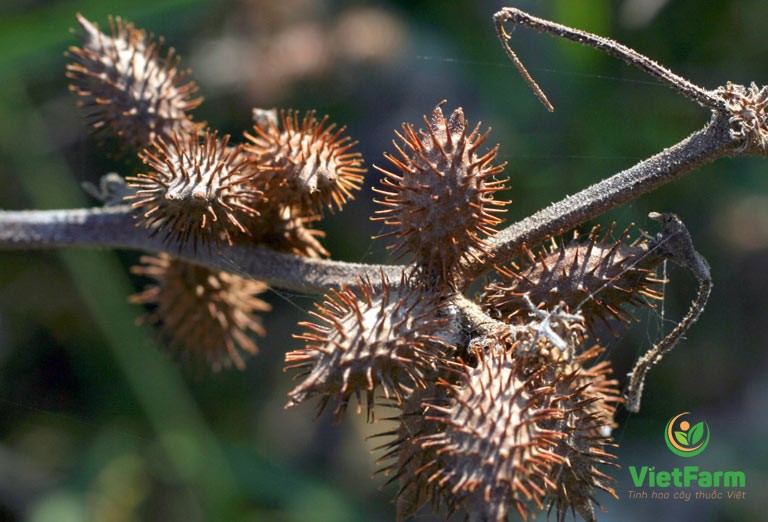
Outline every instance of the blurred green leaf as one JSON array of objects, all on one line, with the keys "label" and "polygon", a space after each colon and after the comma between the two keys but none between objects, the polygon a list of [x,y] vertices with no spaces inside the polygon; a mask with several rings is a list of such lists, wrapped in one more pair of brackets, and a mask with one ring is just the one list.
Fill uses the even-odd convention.
[{"label": "blurred green leaf", "polygon": [[675,431],[674,434],[675,437],[678,442],[679,443],[684,446],[688,446],[689,444],[688,439],[688,435],[686,432],[680,431]]},{"label": "blurred green leaf", "polygon": [[691,447],[692,446],[696,445],[701,439],[703,437],[704,429],[704,425],[703,420],[690,428],[689,433],[689,438]]},{"label": "blurred green leaf", "polygon": [[107,16],[119,16],[132,21],[161,16],[180,16],[183,9],[210,3],[205,0],[114,0],[107,2],[89,0],[48,2],[15,14],[0,17],[0,79],[7,73],[9,68],[13,68],[17,74],[21,71],[27,74],[37,73],[46,66],[60,61],[64,50],[77,42],[69,30],[76,26],[75,13],[81,13],[88,18],[99,23],[102,28],[106,27]]}]

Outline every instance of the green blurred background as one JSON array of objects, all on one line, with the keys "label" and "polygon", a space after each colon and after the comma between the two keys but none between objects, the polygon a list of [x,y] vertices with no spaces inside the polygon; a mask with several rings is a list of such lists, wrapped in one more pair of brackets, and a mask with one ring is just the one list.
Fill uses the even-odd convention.
[{"label": "green blurred background", "polygon": [[[549,115],[528,91],[497,43],[490,16],[505,3],[497,1],[275,1],[135,0],[110,1],[0,0],[0,209],[61,208],[93,205],[79,185],[111,171],[132,175],[139,167],[135,159],[115,156],[87,135],[64,76],[65,49],[78,41],[70,32],[77,11],[105,28],[109,14],[120,15],[153,33],[164,35],[192,68],[206,100],[194,116],[235,137],[249,128],[251,107],[313,108],[346,125],[370,164],[381,164],[401,121],[419,122],[441,100],[464,108],[469,121],[490,125],[511,181],[509,220],[515,220],[678,141],[707,122],[708,113],[633,69],[598,53],[522,30],[515,31],[513,45],[558,109]],[[291,376],[282,373],[282,354],[298,345],[290,336],[314,299],[274,290],[267,296],[275,310],[265,318],[268,334],[246,370],[210,374],[177,367],[166,359],[148,331],[133,324],[143,311],[124,300],[142,284],[129,278],[127,268],[139,258],[135,252],[68,251],[64,252],[0,252],[0,521],[323,521],[394,520],[393,490],[381,476],[369,480],[377,455],[366,437],[389,428],[352,416],[334,427],[326,414],[315,421],[312,404],[282,411]],[[650,374],[640,414],[620,414],[618,491],[622,499],[600,498],[609,511],[600,520],[761,520],[768,500],[768,354],[768,163],[755,159],[721,160],[602,218],[655,230],[645,217],[649,211],[676,211],[688,225],[700,252],[710,260],[715,286],[707,311],[683,344]],[[706,87],[766,80],[768,3],[763,1],[555,0],[515,4],[539,15],[620,40]],[[749,493],[745,501],[656,502],[628,500],[629,465],[655,465],[661,470],[682,464],[664,448],[661,432],[669,416],[688,410],[707,420],[713,433],[709,449],[695,462],[703,469],[744,470]],[[689,274],[670,266],[663,311],[650,312],[609,347],[620,377],[684,312],[696,286]],[[381,228],[368,220],[377,172],[371,169],[368,188],[342,213],[322,222],[335,259],[383,263],[386,244],[368,239]]]}]

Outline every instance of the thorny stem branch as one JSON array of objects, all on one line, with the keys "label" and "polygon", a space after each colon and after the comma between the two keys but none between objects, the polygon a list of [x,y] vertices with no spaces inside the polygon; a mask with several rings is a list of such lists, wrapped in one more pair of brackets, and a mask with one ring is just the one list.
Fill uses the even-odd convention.
[{"label": "thorny stem branch", "polygon": [[695,250],[691,237],[686,227],[676,215],[652,213],[648,216],[661,223],[661,230],[657,238],[663,238],[663,243],[659,245],[663,255],[678,265],[689,269],[697,279],[699,283],[697,294],[684,318],[657,344],[638,360],[629,376],[629,381],[625,394],[627,411],[639,412],[645,377],[650,369],[661,361],[662,357],[676,346],[683,338],[688,329],[697,321],[704,309],[712,289],[712,282],[709,265],[704,257]]},{"label": "thorny stem branch", "polygon": [[128,205],[102,208],[35,211],[0,211],[0,250],[61,248],[66,247],[103,247],[123,249],[135,249],[156,252],[168,252],[174,256],[193,263],[224,270],[255,278],[275,287],[294,291],[321,294],[332,287],[340,287],[342,283],[350,283],[357,274],[369,276],[372,281],[381,280],[381,270],[391,280],[399,280],[403,267],[351,263],[308,258],[273,251],[264,247],[224,247],[219,251],[215,247],[195,249],[191,242],[177,249],[168,247],[159,235],[150,238],[146,230],[135,226],[133,212]]},{"label": "thorny stem branch", "polygon": [[[571,230],[580,224],[641,195],[651,191],[693,169],[718,158],[736,153],[737,146],[730,134],[726,117],[716,113],[708,125],[679,143],[628,169],[562,200],[504,229],[489,240],[493,262],[500,264],[516,256],[522,246],[539,244],[547,237]],[[103,247],[146,250],[156,252],[170,251],[159,236],[150,237],[145,229],[136,228],[130,206],[116,206],[107,208],[43,211],[0,211],[0,250],[23,249],[46,249],[68,247]],[[399,280],[403,267],[352,263],[306,258],[272,251],[263,247],[228,246],[222,251],[195,248],[190,243],[168,253],[190,262],[237,273],[261,280],[273,286],[289,290],[310,293],[322,293],[343,283],[353,284],[356,275],[368,275],[373,281],[380,280],[380,270],[384,271],[389,280]],[[467,284],[492,268],[491,263],[476,262],[467,269]]]},{"label": "thorny stem branch", "polygon": [[463,318],[466,323],[465,328],[481,335],[488,335],[495,332],[511,332],[517,329],[517,327],[494,319],[484,312],[478,304],[462,295],[458,293],[452,302],[460,311]]},{"label": "thorny stem branch", "polygon": [[649,370],[661,361],[664,355],[670,351],[683,339],[686,332],[698,319],[703,311],[712,289],[712,278],[700,278],[696,298],[692,302],[688,312],[672,331],[642,357],[636,363],[632,371],[628,374],[629,380],[625,393],[626,409],[631,412],[639,413],[645,378]]},{"label": "thorny stem branch", "polygon": [[[501,264],[516,256],[524,244],[531,246],[541,243],[548,237],[569,231],[584,222],[675,179],[688,171],[724,156],[755,152],[754,147],[745,147],[745,141],[734,137],[732,119],[748,117],[754,100],[745,100],[744,108],[735,103],[733,110],[716,91],[708,91],[678,76],[650,59],[615,41],[535,17],[513,8],[504,8],[495,15],[497,31],[505,50],[545,105],[549,102],[510,47],[504,23],[511,23],[593,47],[638,67],[668,84],[689,98],[713,110],[712,119],[706,126],[679,143],[628,169],[562,200],[508,227],[489,239],[490,256],[487,260],[470,262],[464,272],[464,287],[492,268],[492,263]],[[102,209],[45,211],[0,212],[0,249],[47,248],[78,246],[126,248],[160,252],[170,250],[159,237],[149,237],[145,230],[135,228],[130,207],[121,206]],[[275,252],[263,247],[228,247],[221,252],[186,245],[169,253],[187,261],[234,272],[262,280],[276,287],[310,293],[321,293],[330,288],[354,281],[356,275],[369,275],[374,282],[383,269],[389,280],[398,280],[404,267],[357,264],[306,258]]]},{"label": "thorny stem branch", "polygon": [[[632,167],[549,206],[501,231],[489,240],[490,252],[495,263],[500,264],[516,256],[524,244],[537,246],[548,237],[566,232],[585,222],[646,193],[650,192],[692,170],[721,157],[735,154],[738,146],[730,135],[727,117],[716,112],[707,126],[675,145],[639,163]],[[489,264],[474,263],[469,269],[468,283],[492,268]]]},{"label": "thorny stem branch", "polygon": [[520,25],[538,32],[569,40],[598,50],[639,68],[701,105],[716,110],[726,109],[723,100],[715,94],[679,76],[656,62],[632,49],[611,39],[535,17],[516,8],[507,7],[494,14],[497,33],[506,53],[516,66],[539,100],[552,112],[553,106],[541,89],[525,68],[509,44],[510,35],[504,27],[505,23]]}]

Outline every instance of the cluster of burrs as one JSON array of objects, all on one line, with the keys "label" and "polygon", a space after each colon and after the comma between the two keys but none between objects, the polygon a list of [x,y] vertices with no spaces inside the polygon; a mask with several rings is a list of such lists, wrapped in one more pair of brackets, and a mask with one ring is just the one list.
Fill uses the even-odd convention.
[{"label": "cluster of burrs", "polygon": [[[233,144],[229,136],[222,136],[202,123],[194,122],[190,112],[202,102],[188,72],[181,70],[174,50],[162,51],[160,41],[118,18],[110,20],[111,34],[105,34],[80,15],[78,21],[82,31],[82,46],[70,48],[71,63],[66,67],[72,90],[79,95],[92,129],[105,141],[110,139],[119,150],[137,152],[147,170],[126,178],[125,201],[133,206],[137,225],[163,237],[170,251],[189,242],[197,248],[264,244],[273,249],[309,257],[328,255],[319,240],[323,233],[311,227],[327,207],[342,208],[363,181],[362,155],[351,150],[357,144],[326,118],[318,119],[312,111],[302,115],[292,110],[254,111],[253,133],[246,133],[242,144]],[[215,369],[228,366],[244,367],[243,355],[258,350],[251,334],[264,334],[260,319],[255,313],[269,310],[270,306],[258,297],[267,287],[262,283],[161,255],[144,257],[133,272],[154,282],[131,300],[155,308],[147,317],[159,330],[166,343],[180,358],[207,362]]]},{"label": "cluster of burrs", "polygon": [[400,281],[365,281],[329,293],[299,337],[306,345],[287,354],[289,368],[301,370],[300,382],[289,394],[291,406],[314,396],[340,420],[352,402],[364,407],[371,422],[376,404],[396,409],[395,428],[381,435],[392,437],[384,445],[383,470],[399,483],[397,502],[399,520],[414,515],[427,501],[448,513],[463,511],[480,520],[505,521],[510,510],[525,518],[533,511],[553,506],[561,519],[572,510],[589,520],[594,520],[593,502],[598,489],[613,494],[609,478],[600,468],[612,465],[610,434],[617,405],[623,402],[607,361],[596,362],[604,351],[598,343],[601,336],[612,334],[633,320],[632,309],[650,305],[660,297],[656,268],[670,255],[659,246],[667,237],[630,239],[630,229],[614,236],[613,226],[603,235],[597,230],[534,252],[526,246],[518,263],[496,267],[497,281],[487,285],[478,304],[462,296],[471,262],[488,263],[488,243],[504,207],[502,166],[495,163],[497,148],[481,150],[488,135],[469,125],[460,107],[446,116],[440,103],[419,130],[405,123],[394,144],[396,154],[385,154],[393,170],[376,167],[384,174],[375,218],[392,227],[387,235],[398,239],[390,248],[410,262]]},{"label": "cluster of burrs", "polygon": [[[441,101],[419,127],[405,123],[397,134],[379,188],[375,220],[382,220],[395,240],[391,250],[408,263],[399,278],[363,276],[329,292],[296,338],[304,345],[285,356],[300,381],[289,394],[289,406],[317,397],[340,421],[351,403],[373,423],[375,405],[395,410],[381,470],[398,482],[397,518],[412,517],[426,502],[447,513],[466,512],[474,520],[503,521],[514,511],[524,518],[541,509],[554,509],[560,521],[571,511],[594,521],[595,496],[600,490],[615,495],[604,469],[613,466],[611,431],[617,406],[624,401],[599,342],[632,321],[634,308],[649,306],[660,297],[655,269],[667,259],[689,266],[696,258],[689,241],[670,242],[684,231],[673,218],[657,237],[595,230],[568,240],[552,238],[550,246],[526,245],[517,262],[496,266],[490,245],[506,205],[504,165],[496,163],[497,149],[485,145],[490,132],[469,124],[460,107],[447,114]],[[270,307],[259,298],[266,284],[173,258],[174,248],[186,245],[209,250],[255,244],[309,258],[328,255],[312,225],[327,209],[340,210],[363,183],[362,158],[343,129],[310,112],[254,110],[254,126],[240,145],[193,120],[189,112],[201,103],[194,85],[171,50],[163,53],[157,40],[117,18],[108,35],[80,16],[83,46],[71,49],[68,74],[98,136],[138,153],[146,170],[126,179],[124,202],[132,205],[137,226],[164,239],[169,254],[145,257],[133,272],[154,282],[131,300],[151,307],[148,317],[179,358],[206,361],[214,368],[244,365],[244,354],[257,351],[252,335],[264,333],[259,315]],[[476,303],[462,294],[478,275],[478,264],[497,272]],[[644,373],[670,346],[663,346],[645,362],[635,392],[640,393]]]}]

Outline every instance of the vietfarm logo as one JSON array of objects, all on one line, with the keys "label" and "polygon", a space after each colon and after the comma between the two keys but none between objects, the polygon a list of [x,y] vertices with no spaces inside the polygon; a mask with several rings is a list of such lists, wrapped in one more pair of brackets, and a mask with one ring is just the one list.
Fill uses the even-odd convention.
[{"label": "vietfarm logo", "polygon": [[[690,501],[695,500],[707,501],[728,499],[739,500],[746,498],[746,478],[743,471],[733,470],[707,470],[695,465],[678,466],[667,469],[661,469],[650,465],[636,466],[630,465],[628,468],[634,488],[628,491],[628,498],[632,500],[645,499]],[[704,420],[693,417],[690,412],[684,412],[670,418],[665,427],[664,438],[667,447],[675,456],[687,459],[700,455],[710,443],[710,428]]]},{"label": "vietfarm logo", "polygon": [[670,451],[676,455],[683,457],[692,457],[697,455],[705,450],[709,442],[709,428],[705,421],[700,421],[692,426],[688,420],[684,420],[689,414],[689,412],[684,412],[670,419],[666,425],[665,436],[665,442]]}]

